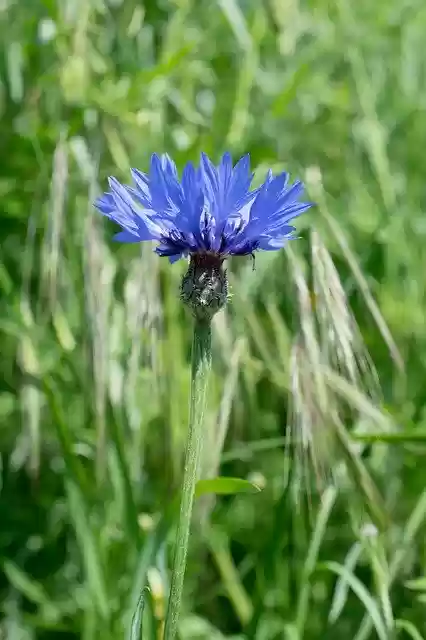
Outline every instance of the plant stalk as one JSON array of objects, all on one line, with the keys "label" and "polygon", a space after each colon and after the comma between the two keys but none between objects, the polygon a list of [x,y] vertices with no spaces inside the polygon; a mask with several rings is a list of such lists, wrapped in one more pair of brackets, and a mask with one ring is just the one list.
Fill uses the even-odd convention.
[{"label": "plant stalk", "polygon": [[203,437],[203,423],[205,408],[209,373],[211,368],[211,321],[195,319],[192,352],[192,363],[189,424],[179,518],[176,539],[170,591],[164,634],[164,640],[174,640],[177,632],[182,596],[192,512],[194,499],[195,487],[198,477],[198,469]]}]

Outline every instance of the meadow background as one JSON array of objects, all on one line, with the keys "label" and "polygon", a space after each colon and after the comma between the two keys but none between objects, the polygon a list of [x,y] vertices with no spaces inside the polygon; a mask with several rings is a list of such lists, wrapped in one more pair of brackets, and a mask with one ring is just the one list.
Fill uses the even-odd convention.
[{"label": "meadow background", "polygon": [[249,257],[229,264],[233,303],[214,320],[214,360],[202,477],[224,475],[250,479],[264,489],[260,494],[202,498],[197,502],[181,625],[183,640],[365,639],[426,638],[426,493],[425,488],[426,420],[425,244],[426,134],[426,6],[422,0],[381,2],[338,0],[60,0],[32,1],[0,0],[0,194],[1,200],[0,321],[1,343],[0,422],[0,637],[9,640],[107,640],[127,637],[129,621],[143,587],[147,585],[143,638],[161,639],[187,420],[191,321],[176,295],[186,263],[169,264],[152,253],[152,247],[117,246],[110,241],[115,227],[93,211],[92,203],[112,174],[125,181],[131,166],[146,170],[151,152],[169,152],[179,165],[205,151],[217,160],[226,149],[237,157],[249,151],[258,182],[269,166],[303,179],[316,206],[298,222],[301,238],[284,251],[256,256],[255,271]]}]

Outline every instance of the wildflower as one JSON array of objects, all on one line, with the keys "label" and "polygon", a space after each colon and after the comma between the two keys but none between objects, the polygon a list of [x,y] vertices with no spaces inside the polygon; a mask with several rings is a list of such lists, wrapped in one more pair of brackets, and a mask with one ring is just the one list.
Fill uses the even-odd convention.
[{"label": "wildflower", "polygon": [[[203,301],[198,290],[196,305],[206,307],[217,304],[220,308],[226,301],[226,275],[222,270],[222,262],[229,256],[253,255],[256,250],[276,250],[281,248],[292,238],[295,228],[289,222],[308,209],[312,203],[298,201],[304,188],[300,180],[289,186],[289,176],[285,172],[275,177],[269,171],[263,184],[257,189],[249,189],[254,175],[250,172],[249,155],[244,156],[233,168],[231,155],[225,152],[217,168],[204,153],[197,169],[189,162],[185,165],[180,181],[175,164],[168,155],[158,156],[153,153],[148,175],[132,168],[133,186],[123,185],[113,177],[109,179],[110,191],[102,195],[94,204],[102,214],[119,224],[123,229],[113,238],[118,241],[132,243],[153,240],[159,242],[155,250],[161,256],[167,256],[171,263],[189,255],[191,259],[187,282],[197,280],[204,296]],[[184,282],[182,292],[185,301],[191,303],[188,299],[188,288]]]},{"label": "wildflower", "polygon": [[218,310],[226,304],[228,296],[226,273],[223,268],[223,262],[228,256],[253,255],[256,250],[276,250],[284,246],[296,229],[288,223],[310,207],[310,203],[298,201],[304,188],[300,181],[289,186],[287,172],[274,177],[269,171],[263,184],[257,189],[250,189],[253,175],[250,171],[248,155],[244,157],[233,167],[230,153],[225,153],[217,167],[203,154],[198,168],[187,162],[180,180],[175,164],[168,155],[152,156],[149,174],[132,169],[133,186],[124,186],[114,178],[109,179],[110,190],[98,199],[95,204],[102,214],[119,224],[122,229],[115,237],[117,241],[133,243],[153,240],[158,243],[155,250],[160,256],[167,256],[172,263],[183,257],[190,256],[190,264],[181,284],[181,298],[190,308],[195,318],[194,327],[191,370],[190,417],[184,468],[184,476],[164,636],[165,640],[174,640],[177,634],[182,597],[192,511],[204,430],[204,417],[212,357],[211,338],[211,319]]}]

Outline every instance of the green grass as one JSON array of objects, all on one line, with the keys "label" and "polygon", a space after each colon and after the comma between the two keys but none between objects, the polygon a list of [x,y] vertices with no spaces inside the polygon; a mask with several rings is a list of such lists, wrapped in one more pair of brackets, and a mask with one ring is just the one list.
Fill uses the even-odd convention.
[{"label": "green grass", "polygon": [[426,446],[425,147],[425,66],[423,51],[426,9],[420,0],[401,2],[195,0],[68,0],[28,4],[6,0],[0,3],[0,80],[1,195],[0,319],[2,366],[0,389],[0,635],[10,639],[110,640],[125,637],[136,636],[144,586],[143,639],[160,639],[170,579],[170,566],[188,412],[191,322],[177,295],[185,264],[169,265],[144,248],[113,245],[113,227],[94,212],[92,202],[111,174],[126,180],[130,166],[145,168],[152,152],[168,151],[180,165],[205,151],[217,159],[226,148],[236,156],[249,151],[258,181],[268,167],[289,169],[293,177],[302,177],[318,206],[299,221],[301,238],[285,252],[257,256],[255,272],[248,258],[231,263],[232,304],[214,320],[213,369],[202,477],[220,475],[246,479],[264,489],[257,495],[203,496],[197,501],[180,634],[185,640],[372,639],[424,638],[426,500],[423,465]]}]

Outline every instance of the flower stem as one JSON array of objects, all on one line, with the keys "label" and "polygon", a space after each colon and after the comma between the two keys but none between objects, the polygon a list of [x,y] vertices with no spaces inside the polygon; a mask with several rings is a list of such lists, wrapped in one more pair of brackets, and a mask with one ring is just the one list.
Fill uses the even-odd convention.
[{"label": "flower stem", "polygon": [[203,320],[195,319],[192,352],[192,365],[189,426],[185,458],[185,464],[178,526],[176,538],[174,558],[170,592],[164,635],[164,640],[174,640],[177,632],[184,581],[191,519],[196,481],[198,477],[198,468],[203,436],[203,422],[209,373],[211,368],[211,325],[209,320]]}]

